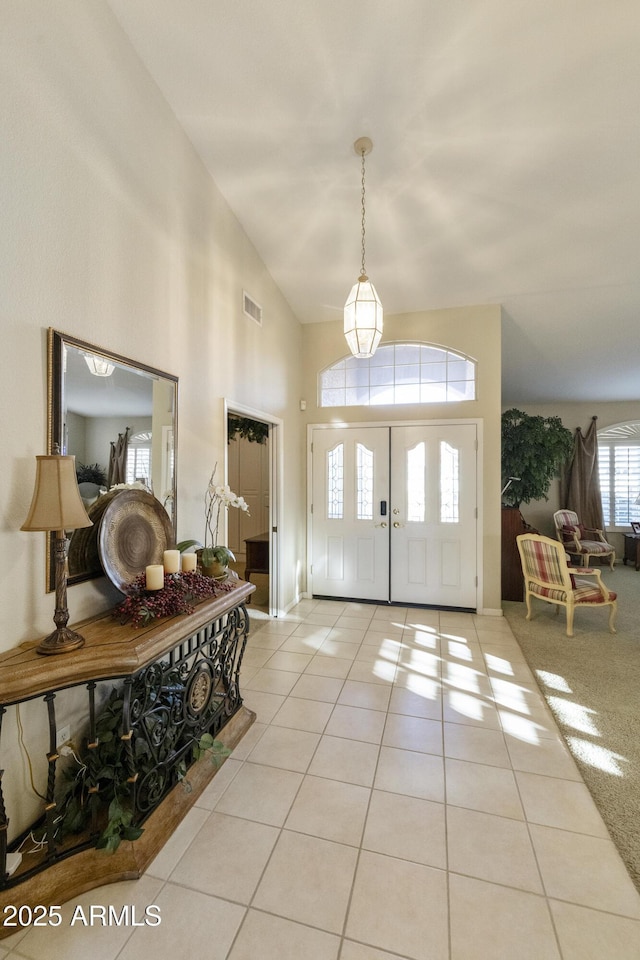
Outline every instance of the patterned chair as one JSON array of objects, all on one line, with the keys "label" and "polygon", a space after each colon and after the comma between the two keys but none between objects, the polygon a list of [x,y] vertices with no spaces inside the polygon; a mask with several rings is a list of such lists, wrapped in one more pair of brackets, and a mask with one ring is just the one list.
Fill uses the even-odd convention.
[{"label": "patterned chair", "polygon": [[[516,537],[521,560],[524,579],[527,611],[526,619],[531,620],[531,598],[536,597],[552,604],[566,607],[567,636],[573,636],[573,624],[575,608],[584,605],[609,607],[609,632],[615,633],[615,620],[617,612],[617,594],[608,590],[602,581],[600,571],[596,569],[575,568],[576,577],[568,564],[564,545],[550,538],[532,534],[523,534]],[[595,582],[581,578],[588,575],[595,578]]]},{"label": "patterned chair", "polygon": [[609,557],[610,568],[614,570],[615,558],[615,548],[606,541],[602,530],[586,528],[580,524],[578,516],[574,511],[564,509],[553,514],[557,538],[564,544],[566,552],[573,556],[580,556],[582,565],[588,566],[590,557]]}]

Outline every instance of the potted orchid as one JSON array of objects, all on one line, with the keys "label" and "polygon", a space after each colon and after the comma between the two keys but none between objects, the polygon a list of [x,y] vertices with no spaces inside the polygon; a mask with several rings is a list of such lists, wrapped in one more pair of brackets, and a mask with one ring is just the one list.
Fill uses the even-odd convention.
[{"label": "potted orchid", "polygon": [[[229,562],[236,559],[233,553],[227,546],[218,544],[218,538],[223,511],[233,508],[239,509],[249,515],[248,505],[242,496],[235,494],[227,484],[216,484],[215,479],[217,463],[210,478],[205,495],[205,533],[204,546],[198,551],[203,571],[208,576],[220,576],[224,574]],[[201,547],[200,541],[190,540],[179,543],[176,547],[182,551],[191,546]]]}]

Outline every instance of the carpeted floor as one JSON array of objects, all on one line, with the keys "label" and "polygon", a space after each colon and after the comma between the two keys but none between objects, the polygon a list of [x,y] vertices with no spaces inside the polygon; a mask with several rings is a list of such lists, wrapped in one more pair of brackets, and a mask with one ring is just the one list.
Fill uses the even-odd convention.
[{"label": "carpeted floor", "polygon": [[619,563],[613,572],[602,567],[603,581],[618,594],[617,634],[613,635],[608,632],[608,611],[582,608],[576,611],[573,638],[567,638],[564,609],[556,617],[552,605],[533,600],[533,619],[527,623],[525,603],[503,602],[504,613],[548,703],[571,752],[636,885],[640,890],[640,573]]}]

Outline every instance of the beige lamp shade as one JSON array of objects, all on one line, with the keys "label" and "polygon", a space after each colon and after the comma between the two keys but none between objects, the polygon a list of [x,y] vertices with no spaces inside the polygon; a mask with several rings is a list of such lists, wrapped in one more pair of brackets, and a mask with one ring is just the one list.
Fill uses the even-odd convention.
[{"label": "beige lamp shade", "polygon": [[24,531],[61,531],[87,527],[92,525],[81,498],[77,482],[75,466],[75,456],[67,455],[36,456],[37,469],[34,493],[28,516],[20,529]]}]

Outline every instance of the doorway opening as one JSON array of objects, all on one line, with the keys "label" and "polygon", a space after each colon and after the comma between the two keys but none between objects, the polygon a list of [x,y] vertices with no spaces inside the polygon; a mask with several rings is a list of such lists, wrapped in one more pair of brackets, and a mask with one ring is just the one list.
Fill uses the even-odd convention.
[{"label": "doorway opening", "polygon": [[252,611],[277,617],[279,610],[277,515],[279,506],[278,450],[280,421],[265,413],[229,401],[225,403],[226,446],[227,464],[226,474],[228,484],[238,496],[242,496],[249,506],[248,513],[238,510],[228,512],[228,544],[237,559],[232,566],[241,578],[251,582],[257,587],[249,600]]}]

